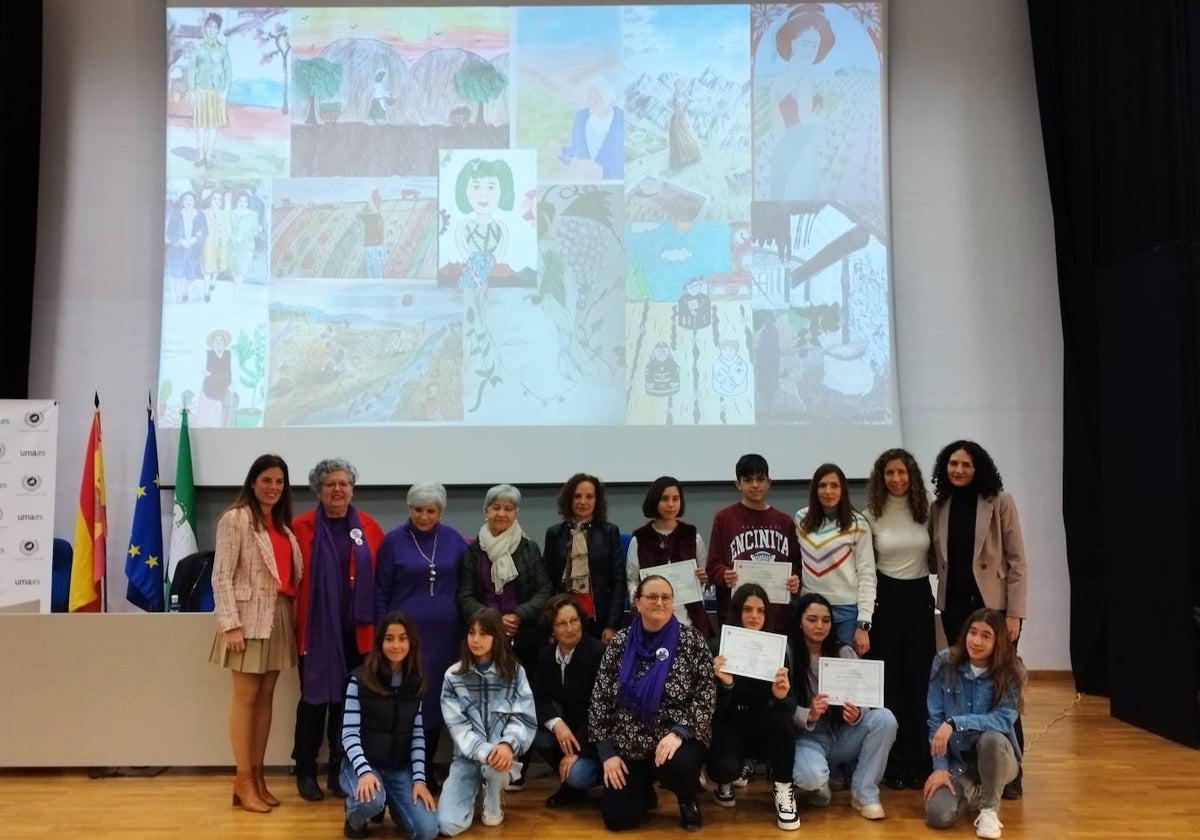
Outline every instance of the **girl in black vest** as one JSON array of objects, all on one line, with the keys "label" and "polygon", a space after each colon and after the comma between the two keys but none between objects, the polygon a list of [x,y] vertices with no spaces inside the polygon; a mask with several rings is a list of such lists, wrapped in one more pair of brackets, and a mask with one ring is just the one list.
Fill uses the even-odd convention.
[{"label": "girl in black vest", "polygon": [[[641,580],[641,570],[675,562],[695,560],[697,564],[696,576],[702,587],[707,581],[706,569],[707,555],[704,543],[695,526],[680,520],[685,508],[682,484],[672,476],[661,476],[652,483],[643,502],[643,514],[651,520],[633,532],[626,557],[626,579],[631,597]],[[675,604],[675,616],[685,625],[692,625],[708,640],[714,637],[703,602],[688,604]]]},{"label": "girl in black vest", "polygon": [[351,672],[346,691],[342,735],[345,758],[341,771],[341,787],[346,791],[344,836],[348,838],[368,837],[367,821],[388,806],[396,824],[415,840],[433,840],[439,833],[435,802],[425,783],[425,742],[421,708],[424,685],[415,625],[403,612],[388,612],[376,625],[372,647],[363,664]]}]

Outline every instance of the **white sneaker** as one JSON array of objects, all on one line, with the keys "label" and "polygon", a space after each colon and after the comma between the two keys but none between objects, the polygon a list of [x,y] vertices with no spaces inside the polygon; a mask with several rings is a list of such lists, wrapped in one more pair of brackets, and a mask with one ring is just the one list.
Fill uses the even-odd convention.
[{"label": "white sneaker", "polygon": [[719,805],[723,807],[734,807],[736,803],[735,791],[732,783],[726,784],[717,784],[714,793],[714,801]]},{"label": "white sneaker", "polygon": [[865,804],[858,802],[853,796],[851,799],[851,807],[860,814],[863,818],[870,820],[881,820],[885,818],[885,812],[881,804],[877,803]]},{"label": "white sneaker", "polygon": [[798,812],[793,785],[789,782],[774,782],[774,801],[777,819],[777,827],[784,830],[796,830],[800,828],[800,816]]},{"label": "white sneaker", "polygon": [[824,807],[830,804],[832,797],[830,786],[827,783],[820,788],[808,792],[807,797],[809,804],[819,807]]},{"label": "white sneaker", "polygon": [[754,762],[750,760],[746,760],[743,764],[741,771],[737,779],[732,783],[734,787],[741,788],[747,787],[749,782],[755,774],[755,766]]},{"label": "white sneaker", "polygon": [[501,810],[494,814],[489,814],[486,812],[481,813],[481,822],[486,826],[497,826],[503,823],[504,819],[504,812]]},{"label": "white sneaker", "polygon": [[493,813],[488,810],[490,792],[487,783],[481,785],[481,790],[483,794],[480,817],[482,823],[486,826],[498,826],[504,821],[503,802],[503,786],[497,793],[496,809]]},{"label": "white sneaker", "polygon": [[999,819],[997,811],[991,808],[981,808],[978,816],[974,822],[977,837],[989,840],[995,840],[1002,836],[1001,830],[1003,826]]}]

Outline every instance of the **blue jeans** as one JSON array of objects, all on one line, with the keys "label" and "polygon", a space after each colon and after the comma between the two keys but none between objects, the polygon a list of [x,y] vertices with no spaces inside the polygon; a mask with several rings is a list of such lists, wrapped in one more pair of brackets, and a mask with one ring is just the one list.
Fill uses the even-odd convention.
[{"label": "blue jeans", "polygon": [[854,644],[854,634],[857,627],[858,606],[851,603],[851,605],[832,605],[831,616],[834,627],[835,636],[840,642],[853,648]]},{"label": "blue jeans", "polygon": [[462,833],[472,825],[474,818],[475,802],[482,785],[484,791],[483,814],[496,817],[502,814],[502,790],[512,777],[509,771],[499,772],[484,764],[456,754],[452,760],[447,778],[443,785],[437,808],[437,824],[442,834],[452,837]]},{"label": "blue jeans", "polygon": [[340,773],[340,784],[347,794],[345,800],[345,820],[354,828],[360,828],[372,817],[382,812],[386,804],[389,808],[396,825],[402,827],[413,840],[433,840],[438,834],[438,820],[436,812],[427,810],[423,803],[413,802],[413,783],[411,771],[407,769],[385,770],[372,769],[382,783],[371,799],[365,802],[357,800],[355,796],[358,778],[349,761],[344,761]]},{"label": "blue jeans", "polygon": [[834,731],[821,721],[815,730],[800,732],[796,739],[793,781],[798,788],[807,791],[820,790],[829,784],[830,765],[840,765],[858,760],[851,781],[852,796],[861,804],[878,804],[880,799],[879,786],[889,753],[897,735],[897,723],[893,714],[886,708],[863,709],[862,717],[856,725],[842,724]]},{"label": "blue jeans", "polygon": [[[593,744],[585,744],[576,761],[571,765],[566,779],[561,782],[572,789],[587,790],[602,783],[602,764],[599,760]],[[553,735],[543,727],[539,727],[533,743],[533,748],[538,752],[557,775],[559,762],[563,756]]]}]

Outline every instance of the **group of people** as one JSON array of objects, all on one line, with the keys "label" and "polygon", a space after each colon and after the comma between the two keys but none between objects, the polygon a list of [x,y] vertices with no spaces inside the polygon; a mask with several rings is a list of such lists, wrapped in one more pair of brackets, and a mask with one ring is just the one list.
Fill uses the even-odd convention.
[{"label": "group of people", "polygon": [[[277,455],[263,455],[251,466],[238,497],[218,520],[213,580],[218,630],[209,658],[234,674],[229,731],[237,770],[232,803],[265,814],[278,804],[262,774],[275,684],[281,670],[299,664],[300,685],[293,753],[299,795],[322,800],[316,761],[323,738],[329,740],[328,792],[346,798],[344,836],[363,838],[385,809],[414,840],[460,834],[478,817],[487,826],[503,822],[503,792],[523,789],[531,759],[542,758],[561,782],[545,805],[559,809],[587,799],[589,789],[601,786],[600,813],[609,830],[635,829],[657,805],[656,785],[675,794],[685,830],[701,828],[700,795],[707,777],[718,806],[732,807],[762,761],[769,767],[777,827],[800,827],[796,790],[813,806],[829,805],[834,791],[848,785],[851,807],[866,819],[884,819],[879,786],[923,791],[928,825],[944,829],[975,808],[978,837],[1000,838],[999,800],[1020,797],[1022,670],[1015,650],[1025,612],[1025,560],[1016,509],[988,452],[972,441],[955,441],[937,455],[929,500],[917,461],[903,449],[887,450],[874,462],[863,513],[852,508],[845,474],[831,463],[814,472],[807,506],[791,517],[768,504],[769,471],[762,455],[744,455],[734,468],[740,500],[716,512],[707,544],[685,520],[684,487],[669,475],[652,482],[642,506],[647,521],[624,542],[607,514],[604,484],[594,475],[572,475],[557,496],[561,522],[548,529],[540,549],[518,522],[521,491],[506,483],[486,491],[481,529],[469,541],[442,520],[447,492],[437,483],[414,484],[408,492],[409,519],[389,533],[351,502],[358,473],[344,459],[324,459],[309,472],[317,507],[294,518],[287,464]],[[770,682],[727,672],[716,619],[699,603],[680,603],[661,565],[693,563],[697,580],[715,585],[721,624],[787,635],[789,654]],[[821,657],[882,659],[885,673],[884,706],[833,705],[817,679]],[[774,603],[762,585],[738,581],[738,560],[788,563],[787,602]],[[936,654],[931,572],[939,577],[936,597],[949,647]],[[453,754],[443,783],[431,765],[444,728]]]}]

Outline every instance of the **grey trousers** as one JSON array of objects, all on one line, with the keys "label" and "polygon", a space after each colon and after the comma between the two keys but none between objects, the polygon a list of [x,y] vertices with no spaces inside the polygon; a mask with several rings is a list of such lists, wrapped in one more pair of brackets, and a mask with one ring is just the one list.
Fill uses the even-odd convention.
[{"label": "grey trousers", "polygon": [[990,731],[982,734],[977,745],[975,765],[953,780],[954,792],[944,787],[940,788],[926,804],[926,823],[934,828],[949,828],[969,809],[983,808],[998,809],[1004,786],[1017,777],[1020,767],[1009,741],[1003,733]]}]

